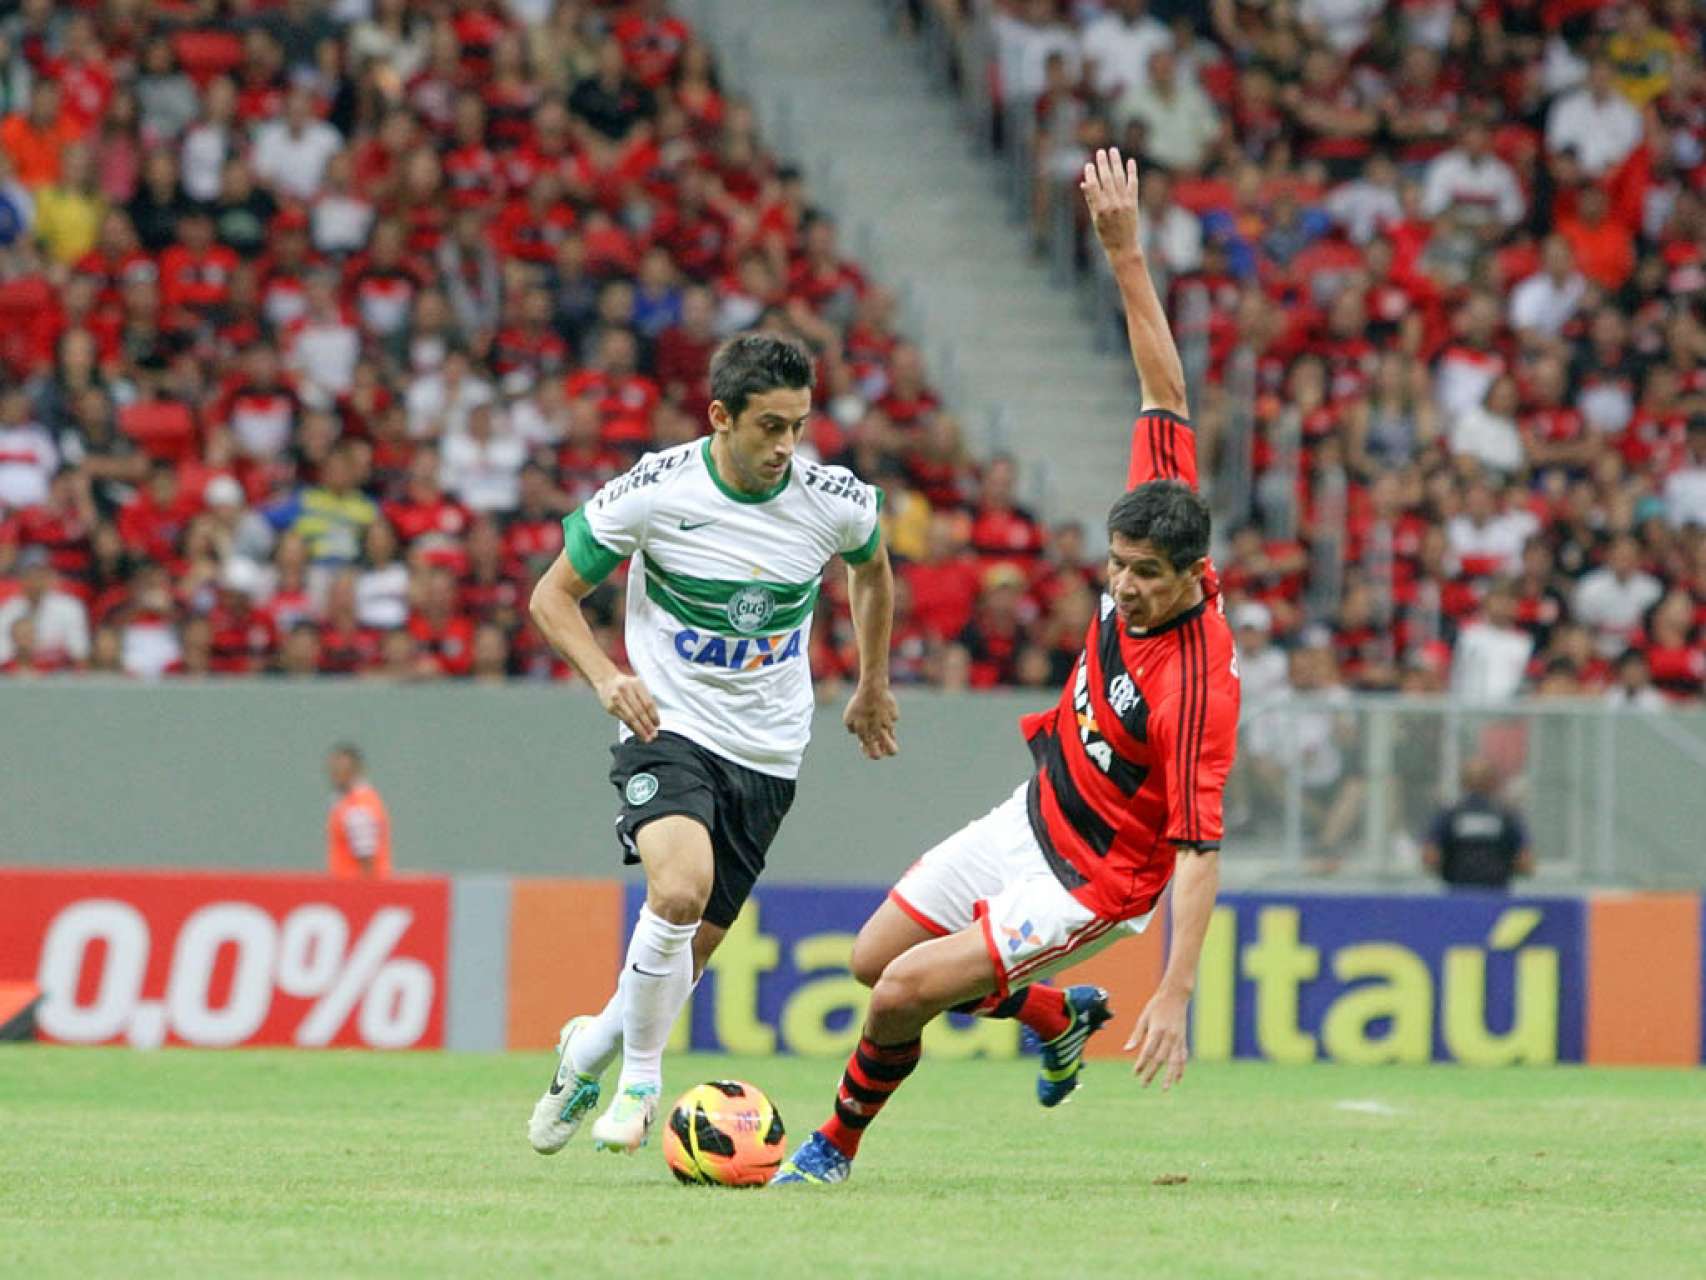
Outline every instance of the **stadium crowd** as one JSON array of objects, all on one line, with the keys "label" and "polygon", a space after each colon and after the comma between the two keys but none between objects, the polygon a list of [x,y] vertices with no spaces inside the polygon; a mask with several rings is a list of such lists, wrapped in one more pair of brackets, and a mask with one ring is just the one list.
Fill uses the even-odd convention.
[{"label": "stadium crowd", "polygon": [[[1021,505],[1011,459],[972,459],[916,348],[894,329],[894,297],[848,259],[796,170],[763,149],[750,107],[721,83],[713,53],[664,3],[444,0],[112,0],[69,6],[22,0],[0,23],[0,672],[363,675],[407,680],[567,676],[525,618],[530,582],[561,546],[560,518],[643,451],[704,430],[708,355],[722,336],[757,325],[801,336],[819,358],[820,384],[805,449],[882,485],[899,580],[893,678],[954,688],[1056,684],[1071,670],[1098,581],[1078,523],[1043,524]],[[1243,351],[1256,356],[1255,498],[1223,568],[1240,640],[1277,687],[1457,688],[1468,697],[1616,690],[1632,700],[1699,699],[1706,676],[1706,213],[1701,205],[1706,94],[1693,6],[1340,0],[1200,5],[993,3],[998,94],[1035,112],[1042,200],[1064,199],[1083,150],[1111,138],[1146,157],[1151,257],[1167,277],[1177,325],[1211,352],[1200,418],[1206,450],[1225,438],[1227,369]],[[1339,470],[1351,569],[1331,616],[1305,608],[1318,475]],[[814,668],[831,680],[854,669],[843,582],[830,580],[815,629]],[[621,651],[621,592],[611,585],[592,598],[610,648]],[[1297,528],[1279,537],[1268,515],[1277,484],[1302,508]],[[930,0],[945,20],[965,22],[986,6]]]},{"label": "stadium crowd", "polygon": [[[1646,706],[1700,701],[1706,673],[1706,29],[1693,0],[1402,0],[1217,0],[1208,6],[1169,0],[933,0],[936,21],[990,24],[997,139],[1006,147],[1029,135],[1038,248],[1060,211],[1077,208],[1076,177],[1093,148],[1113,142],[1144,159],[1148,249],[1182,340],[1203,345],[1205,372],[1197,409],[1203,449],[1224,465],[1228,448],[1246,448],[1255,480],[1222,569],[1246,646],[1326,651],[1329,688],[1451,690],[1469,699],[1596,693]],[[1344,553],[1334,606],[1312,615],[1312,550],[1330,534]],[[1285,660],[1277,649],[1265,660],[1283,689]],[[1246,671],[1246,702],[1265,695]]]}]

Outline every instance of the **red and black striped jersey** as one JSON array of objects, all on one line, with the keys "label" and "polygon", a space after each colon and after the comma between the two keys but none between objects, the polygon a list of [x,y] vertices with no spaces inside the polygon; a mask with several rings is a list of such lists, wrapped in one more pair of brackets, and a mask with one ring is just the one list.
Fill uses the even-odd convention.
[{"label": "red and black striped jersey", "polygon": [[[1111,597],[1105,594],[1058,704],[1021,722],[1038,769],[1027,790],[1032,830],[1057,878],[1073,895],[1104,918],[1127,919],[1150,911],[1171,877],[1177,843],[1216,847],[1222,835],[1222,792],[1234,758],[1240,694],[1235,652],[1210,568],[1202,602],[1160,627],[1140,632],[1122,624]],[[1137,418],[1128,484],[1170,478],[1196,485],[1195,438],[1188,423],[1172,414],[1150,411]]]}]

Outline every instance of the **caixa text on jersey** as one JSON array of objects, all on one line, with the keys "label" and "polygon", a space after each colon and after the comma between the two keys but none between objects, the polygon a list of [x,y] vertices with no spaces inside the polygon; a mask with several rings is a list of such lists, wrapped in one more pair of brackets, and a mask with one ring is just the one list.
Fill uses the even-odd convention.
[{"label": "caixa text on jersey", "polygon": [[674,649],[685,662],[731,670],[752,670],[768,667],[799,658],[803,650],[802,628],[778,635],[735,638],[703,633],[684,627],[674,635]]}]

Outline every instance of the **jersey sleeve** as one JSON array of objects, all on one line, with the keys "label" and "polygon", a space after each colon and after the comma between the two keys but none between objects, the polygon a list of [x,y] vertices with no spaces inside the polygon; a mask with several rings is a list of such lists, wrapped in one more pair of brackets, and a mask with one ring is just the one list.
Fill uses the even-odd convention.
[{"label": "jersey sleeve", "polygon": [[645,545],[646,527],[656,486],[649,481],[644,457],[632,470],[607,482],[593,497],[563,520],[564,552],[579,577],[591,585],[602,581],[622,562]]},{"label": "jersey sleeve", "polygon": [[1164,839],[1175,844],[1190,844],[1217,849],[1223,834],[1223,792],[1235,757],[1238,704],[1236,689],[1200,670],[1194,678],[1186,678],[1177,694],[1163,703],[1149,721],[1158,767],[1164,774],[1168,816]]},{"label": "jersey sleeve", "polygon": [[840,528],[839,554],[850,565],[862,565],[873,557],[881,544],[880,515],[884,499],[883,491],[878,487],[857,481],[848,473],[850,482]]},{"label": "jersey sleeve", "polygon": [[1128,490],[1155,480],[1180,480],[1195,490],[1198,486],[1195,433],[1189,421],[1169,411],[1152,409],[1141,412],[1134,425],[1126,486]]},{"label": "jersey sleeve", "polygon": [[342,818],[344,833],[355,856],[365,861],[375,856],[379,843],[379,825],[376,815],[368,809],[359,805],[353,805],[344,811]]}]

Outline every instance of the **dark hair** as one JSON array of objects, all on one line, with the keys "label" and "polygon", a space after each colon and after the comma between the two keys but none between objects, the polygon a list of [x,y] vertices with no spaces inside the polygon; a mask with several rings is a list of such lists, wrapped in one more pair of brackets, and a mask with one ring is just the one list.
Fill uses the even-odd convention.
[{"label": "dark hair", "polygon": [[710,385],[712,400],[722,403],[731,418],[739,418],[753,396],[780,389],[809,389],[815,384],[812,362],[805,349],[795,341],[770,334],[747,333],[728,340],[715,352],[710,365]]},{"label": "dark hair", "polygon": [[349,759],[358,769],[364,765],[364,758],[360,748],[352,742],[346,741],[340,741],[331,747],[330,754],[343,756]]},{"label": "dark hair", "polygon": [[1109,535],[1118,534],[1133,540],[1147,540],[1163,553],[1175,571],[1181,571],[1208,555],[1211,520],[1208,504],[1192,489],[1178,480],[1157,480],[1140,485],[1124,494],[1110,509],[1107,524]]}]

